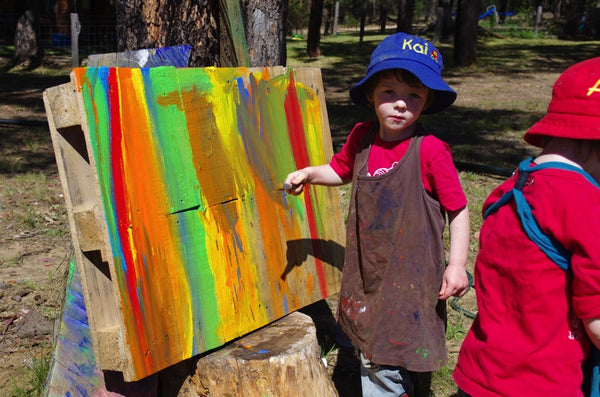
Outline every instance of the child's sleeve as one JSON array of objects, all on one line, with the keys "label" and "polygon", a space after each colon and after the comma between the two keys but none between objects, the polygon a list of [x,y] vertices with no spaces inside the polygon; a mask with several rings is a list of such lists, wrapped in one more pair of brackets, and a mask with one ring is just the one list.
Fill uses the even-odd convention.
[{"label": "child's sleeve", "polygon": [[421,155],[425,163],[428,181],[433,193],[440,203],[444,211],[455,211],[461,209],[467,205],[467,200],[463,190],[451,155],[450,148],[448,144],[432,136],[428,136],[423,141],[421,151]]},{"label": "child's sleeve", "polygon": [[346,141],[340,151],[333,156],[329,164],[342,180],[352,180],[355,158],[359,144],[364,136],[370,125],[370,123],[357,123],[350,133]]}]

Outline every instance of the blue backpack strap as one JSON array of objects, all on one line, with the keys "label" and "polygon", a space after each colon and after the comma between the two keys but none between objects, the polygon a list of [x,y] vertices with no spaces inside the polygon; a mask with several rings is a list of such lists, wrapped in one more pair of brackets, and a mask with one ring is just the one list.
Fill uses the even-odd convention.
[{"label": "blue backpack strap", "polygon": [[595,186],[600,188],[600,186],[588,173],[581,169],[572,165],[560,162],[548,162],[537,165],[533,167],[529,166],[534,158],[528,158],[520,163],[518,169],[518,178],[513,189],[507,192],[495,203],[488,208],[484,214],[484,219],[490,214],[513,199],[515,202],[518,214],[525,232],[530,239],[537,244],[544,253],[563,270],[568,270],[571,256],[569,252],[559,243],[556,240],[542,232],[537,222],[532,214],[531,208],[523,195],[522,190],[532,172],[550,168],[566,170],[579,173]]},{"label": "blue backpack strap", "polygon": [[575,172],[581,175],[585,178],[593,185],[598,188],[600,188],[600,185],[596,181],[591,175],[581,168],[577,167],[573,165],[561,162],[547,162],[539,164],[533,167],[527,167],[534,158],[530,158],[520,163],[519,168],[522,168],[531,172],[543,169],[551,168],[564,170],[571,171]]},{"label": "blue backpack strap", "polygon": [[600,397],[600,350],[593,345],[592,346],[592,369],[590,391],[589,397]]},{"label": "blue backpack strap", "polygon": [[527,170],[533,158],[528,158],[520,163],[518,167],[518,178],[514,188],[508,191],[496,202],[489,207],[485,212],[483,217],[485,218],[492,213],[496,212],[499,208],[508,203],[513,197],[515,188],[522,189],[528,178],[529,172],[525,170]]}]

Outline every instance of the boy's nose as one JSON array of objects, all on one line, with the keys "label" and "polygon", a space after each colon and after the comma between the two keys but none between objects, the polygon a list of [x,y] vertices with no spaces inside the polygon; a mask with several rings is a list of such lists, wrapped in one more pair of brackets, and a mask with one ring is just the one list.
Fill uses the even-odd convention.
[{"label": "boy's nose", "polygon": [[406,101],[403,101],[405,100],[398,98],[394,103],[394,107],[397,109],[406,109],[407,107]]}]

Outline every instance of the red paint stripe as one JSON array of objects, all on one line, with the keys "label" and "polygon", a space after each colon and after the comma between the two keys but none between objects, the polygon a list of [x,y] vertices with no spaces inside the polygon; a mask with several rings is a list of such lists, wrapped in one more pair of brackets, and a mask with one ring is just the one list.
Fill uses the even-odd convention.
[{"label": "red paint stripe", "polygon": [[[310,160],[307,146],[305,138],[305,134],[296,87],[294,76],[290,72],[289,77],[288,92],[284,105],[289,134],[289,138],[292,146],[292,150],[296,165],[298,169],[306,167],[310,165]],[[315,264],[322,298],[328,296],[327,284],[325,278],[323,264],[319,258],[322,258],[321,246],[317,242],[318,235],[314,210],[311,196],[306,189],[304,193],[305,204],[307,212],[309,228],[313,249],[315,256]]]},{"label": "red paint stripe", "polygon": [[131,346],[135,346],[134,341],[139,340],[138,353],[132,357],[142,357],[142,346],[148,346],[147,339],[144,329],[139,301],[137,295],[137,275],[128,236],[129,218],[129,210],[127,202],[126,180],[123,165],[123,153],[122,149],[123,133],[121,127],[121,119],[119,93],[119,85],[115,67],[109,69],[108,86],[110,125],[110,156],[113,185],[114,204],[117,218],[117,228],[123,256],[125,261],[125,279],[127,290],[129,294],[128,298],[133,310],[136,332],[128,334],[136,337],[130,339]]}]

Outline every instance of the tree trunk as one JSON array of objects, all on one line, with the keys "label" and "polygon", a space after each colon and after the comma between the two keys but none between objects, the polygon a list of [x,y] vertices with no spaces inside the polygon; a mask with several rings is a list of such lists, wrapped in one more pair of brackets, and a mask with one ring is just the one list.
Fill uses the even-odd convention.
[{"label": "tree trunk", "polygon": [[248,335],[224,348],[200,358],[197,362],[195,374],[184,385],[177,397],[206,396],[241,396],[248,397],[281,396],[330,397],[339,396],[320,357],[320,350],[316,336],[316,330],[311,318],[299,312],[294,312],[264,328]]},{"label": "tree trunk", "polygon": [[508,0],[501,0],[500,3],[500,8],[498,9],[499,15],[499,23],[500,25],[504,24],[506,16],[506,14],[508,11]]},{"label": "tree trunk", "polygon": [[383,3],[380,7],[380,32],[381,34],[385,34],[387,19],[387,12],[388,12]]},{"label": "tree trunk", "polygon": [[287,18],[288,8],[288,2],[285,0],[242,0],[242,12],[244,16],[246,31],[247,46],[250,57],[251,66],[269,66],[286,65],[286,57],[285,22]]},{"label": "tree trunk", "polygon": [[366,7],[363,5],[360,10],[360,22],[359,43],[361,43],[362,44],[365,32],[366,16]]},{"label": "tree trunk", "polygon": [[284,27],[288,9],[286,0],[270,0],[266,1],[252,0],[166,0],[116,0],[118,52],[149,48],[182,45],[191,45],[190,67],[209,66],[273,66],[286,64],[285,29]]},{"label": "tree trunk", "polygon": [[579,27],[581,19],[585,13],[585,2],[570,0],[565,0],[564,4],[564,8],[565,12],[563,16],[565,20],[563,33],[567,36],[571,36],[575,35],[579,33]]},{"label": "tree trunk", "polygon": [[414,0],[399,0],[398,5],[397,31],[406,33],[411,34],[412,32],[412,28],[414,12]]},{"label": "tree trunk", "polygon": [[204,66],[220,66],[220,55],[218,22],[219,18],[216,0],[172,0],[168,1],[154,0],[116,0],[118,51],[128,51],[146,48],[151,48],[180,45],[188,45],[192,47],[189,65],[193,67]]},{"label": "tree trunk", "polygon": [[56,0],[55,5],[55,32],[58,33],[67,35],[70,34],[70,15],[69,0]]},{"label": "tree trunk", "polygon": [[324,13],[325,25],[323,31],[324,35],[330,35],[331,33],[333,23],[333,19],[334,9],[333,11],[334,4],[330,3],[328,8],[324,6]]},{"label": "tree trunk", "polygon": [[455,66],[470,66],[476,62],[478,22],[478,16],[480,12],[480,0],[458,0],[457,8],[456,27],[455,35],[454,58]]},{"label": "tree trunk", "polygon": [[440,5],[443,9],[441,29],[441,41],[447,41],[451,39],[453,34],[454,26],[452,19],[452,10],[453,0],[440,0]]},{"label": "tree trunk", "polygon": [[561,17],[562,1],[563,0],[557,0],[555,4],[554,10],[553,21],[555,22],[559,21]]},{"label": "tree trunk", "polygon": [[332,35],[337,35],[338,33],[338,29],[339,9],[339,1],[334,1],[334,8],[333,25]]},{"label": "tree trunk", "polygon": [[425,0],[424,3],[424,16],[425,24],[428,24],[432,22],[436,18],[437,2],[436,0]]},{"label": "tree trunk", "polygon": [[443,34],[442,34],[444,27],[444,12],[445,12],[443,7],[438,7],[436,10],[437,22],[435,26],[435,30],[434,35],[432,41],[433,44],[437,44],[442,38]]},{"label": "tree trunk", "polygon": [[320,56],[320,33],[322,20],[324,0],[311,0],[311,9],[308,32],[307,41],[307,55],[312,58]]}]

